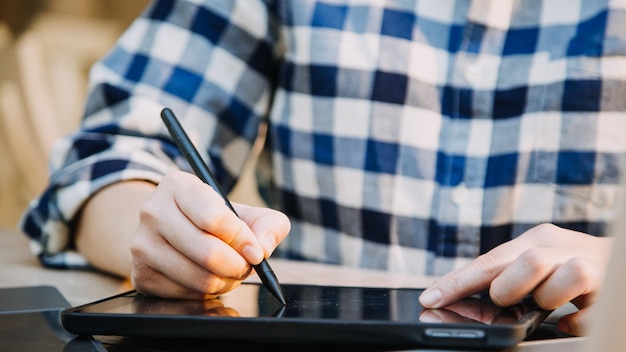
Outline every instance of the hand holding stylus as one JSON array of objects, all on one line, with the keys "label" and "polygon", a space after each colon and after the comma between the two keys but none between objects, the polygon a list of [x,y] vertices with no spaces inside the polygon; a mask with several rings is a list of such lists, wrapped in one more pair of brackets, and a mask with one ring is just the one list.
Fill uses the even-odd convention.
[{"label": "hand holding stylus", "polygon": [[133,258],[132,280],[137,290],[145,294],[168,298],[213,298],[233,289],[251,274],[254,265],[264,262],[264,258],[269,257],[274,249],[287,235],[291,225],[285,215],[272,209],[233,204],[234,213],[219,193],[196,176],[186,172],[174,171],[166,174],[140,211],[140,223],[131,247]]},{"label": "hand holding stylus", "polygon": [[[162,119],[177,146],[187,160],[198,177],[204,182],[211,186],[220,196],[226,205],[234,214],[238,216],[236,211],[230,202],[226,194],[209,168],[202,158],[173,112],[169,108],[164,108],[161,114]],[[276,276],[264,257],[258,260],[258,253],[252,253],[256,254],[257,258],[253,258],[251,262],[254,268],[265,287],[284,305],[286,304],[280,285]],[[251,247],[244,247],[244,251],[249,251]]]}]

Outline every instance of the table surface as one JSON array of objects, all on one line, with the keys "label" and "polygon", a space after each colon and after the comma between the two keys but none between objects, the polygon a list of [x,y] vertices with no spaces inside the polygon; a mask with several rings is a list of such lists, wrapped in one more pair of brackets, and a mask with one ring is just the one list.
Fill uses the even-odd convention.
[{"label": "table surface", "polygon": [[[30,252],[27,238],[16,230],[0,229],[0,266],[4,267],[0,272],[0,287],[15,287],[48,285],[55,286],[73,307],[129,290],[131,286],[127,280],[88,270],[60,270],[44,268]],[[270,259],[272,268],[283,283],[386,287],[424,287],[429,285],[437,278],[406,274],[393,274],[386,272],[312,263],[288,261],[277,259]],[[560,338],[555,339],[528,341],[522,343],[511,350],[523,352],[540,351],[545,352],[556,351],[581,352],[584,338]],[[258,282],[256,275],[250,277],[247,281]]]}]

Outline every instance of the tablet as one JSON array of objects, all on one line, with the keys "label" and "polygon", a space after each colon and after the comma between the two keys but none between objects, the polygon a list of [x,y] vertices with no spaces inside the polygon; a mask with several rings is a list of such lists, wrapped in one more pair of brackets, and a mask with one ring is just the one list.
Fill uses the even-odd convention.
[{"label": "tablet", "polygon": [[84,305],[64,310],[62,314],[62,324],[69,331],[76,334],[161,338],[177,338],[211,340],[215,342],[246,343],[298,344],[383,346],[387,348],[442,347],[454,347],[496,349],[512,346],[526,338],[550,312],[540,309],[530,297],[513,306],[504,308],[498,307],[483,295],[470,297],[443,309],[424,309],[419,303],[418,297],[423,290],[410,288],[344,287],[282,284],[287,304],[283,307],[261,284],[245,283],[217,299],[203,301],[195,300],[170,300],[144,296],[132,291]]}]

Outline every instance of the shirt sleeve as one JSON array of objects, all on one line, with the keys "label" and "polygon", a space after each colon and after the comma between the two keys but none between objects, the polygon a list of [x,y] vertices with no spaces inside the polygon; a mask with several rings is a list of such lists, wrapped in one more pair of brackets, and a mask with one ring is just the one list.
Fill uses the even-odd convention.
[{"label": "shirt sleeve", "polygon": [[31,249],[46,267],[83,267],[89,264],[74,249],[72,223],[83,205],[92,195],[108,185],[125,180],[146,180],[156,184],[167,171],[174,168],[190,169],[170,138],[160,118],[160,112],[163,107],[171,108],[189,132],[190,137],[226,191],[232,188],[257,135],[259,123],[268,111],[279,53],[277,24],[271,6],[262,1],[180,1],[165,0],[153,2],[127,30],[107,55],[92,68],[84,118],[78,131],[54,143],[50,159],[50,179],[46,189],[27,208],[20,222],[21,228],[31,240]]}]

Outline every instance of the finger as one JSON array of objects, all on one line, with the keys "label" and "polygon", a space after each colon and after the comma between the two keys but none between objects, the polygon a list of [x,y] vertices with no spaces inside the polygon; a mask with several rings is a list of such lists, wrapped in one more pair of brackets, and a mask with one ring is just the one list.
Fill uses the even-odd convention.
[{"label": "finger", "polygon": [[525,251],[495,278],[491,284],[490,291],[490,295],[493,302],[500,306],[509,306],[518,302],[533,291],[537,287],[550,275],[555,271],[558,266],[565,257],[563,253],[557,249],[553,248],[532,248]]},{"label": "finger", "polygon": [[218,193],[195,176],[191,175],[188,181],[179,185],[180,191],[174,193],[174,201],[181,211],[198,228],[219,238],[236,250],[251,264],[257,264],[264,259],[264,251],[257,238],[247,224],[226,206],[225,202]]},{"label": "finger", "polygon": [[479,292],[488,288],[493,279],[502,272],[507,265],[513,260],[512,256],[504,250],[506,244],[496,248],[489,252],[478,257],[463,267],[442,277],[420,295],[420,303],[427,308],[439,308],[444,307],[463,298]]},{"label": "finger", "polygon": [[205,294],[181,285],[162,274],[149,267],[146,266],[139,269],[134,268],[131,276],[131,280],[134,288],[139,292],[147,296],[153,296],[163,298],[190,299],[197,300],[208,299],[216,297],[218,296],[216,295]]},{"label": "finger", "polygon": [[[170,255],[170,252],[160,253],[161,257],[154,255],[152,247],[159,246],[166,247],[171,246],[195,263],[221,277],[236,279],[244,279],[250,272],[251,268],[249,264],[239,253],[215,236],[207,234],[193,224],[173,203],[156,199],[146,203],[142,208],[140,214],[141,219],[140,226],[135,238],[137,241],[134,245],[140,248],[144,248],[145,255],[151,258],[151,263],[157,264],[162,263],[170,265],[163,255]],[[167,214],[167,221],[163,221],[163,214]],[[165,240],[159,240],[159,235],[163,236]]]},{"label": "finger", "polygon": [[[157,231],[166,239],[168,244],[172,246],[195,263],[219,276],[237,279],[242,279],[248,276],[251,268],[248,262],[234,249],[220,239],[199,229],[178,211],[171,211],[168,220],[169,221],[161,223]],[[163,258],[159,258],[161,263]]]},{"label": "finger", "polygon": [[239,283],[242,279],[236,279],[220,276],[199,266],[187,258],[177,252],[178,255],[174,254],[169,257],[167,261],[159,260],[151,263],[151,267],[177,283],[192,290],[208,295],[216,296],[228,292]]},{"label": "finger", "polygon": [[291,226],[288,217],[283,213],[269,208],[253,207],[247,205],[234,203],[234,205],[243,221],[248,224],[251,230],[255,233],[263,247],[266,257],[269,257],[280,242],[288,235]]},{"label": "finger", "polygon": [[579,308],[586,308],[602,285],[603,271],[586,258],[576,257],[566,261],[532,293],[538,305],[545,309],[554,309],[572,300]]},{"label": "finger", "polygon": [[[227,291],[234,287],[241,279],[236,279],[221,277],[210,271],[198,265],[172,247],[162,237],[150,237],[139,232],[131,246],[133,261],[133,281],[140,292],[163,297],[183,297],[188,296],[188,291],[200,293],[204,295],[218,295]],[[167,281],[162,286],[160,275],[166,277]],[[156,283],[153,276],[160,280]]]},{"label": "finger", "polygon": [[213,289],[211,291],[205,292],[183,285],[167,276],[147,266],[145,266],[140,269],[134,270],[131,278],[134,288],[139,292],[145,295],[166,298],[204,300],[215,298],[239,286],[240,281],[234,280],[220,280],[219,290]]},{"label": "finger", "polygon": [[544,236],[554,231],[556,227],[547,223],[533,228],[516,238],[500,245],[480,256],[463,267],[443,277],[432,286],[424,291],[420,297],[420,302],[425,306],[431,308],[438,308],[443,307],[462,298],[479,292],[489,288],[492,281],[511,263],[523,252],[534,247],[537,241],[548,236]]}]

